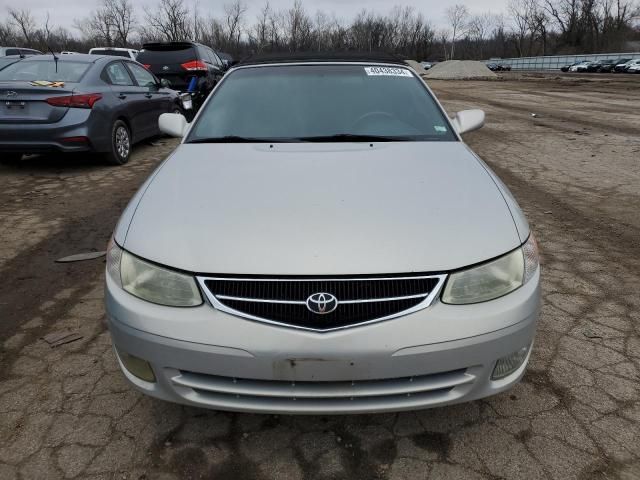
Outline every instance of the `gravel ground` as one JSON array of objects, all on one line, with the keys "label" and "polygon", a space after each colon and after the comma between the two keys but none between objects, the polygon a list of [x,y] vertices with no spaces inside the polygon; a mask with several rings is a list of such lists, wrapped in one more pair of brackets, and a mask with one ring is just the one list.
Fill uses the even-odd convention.
[{"label": "gravel ground", "polygon": [[[542,478],[567,479],[640,479],[640,149],[640,112],[630,106],[640,104],[637,79],[506,75],[506,80],[489,82],[430,82],[450,112],[476,106],[488,112],[487,127],[467,136],[468,143],[500,174],[524,208],[542,248],[544,305],[530,368],[520,385],[505,394],[474,403],[409,413],[342,417],[291,417],[221,413],[163,403],[140,395],[127,386],[117,368],[103,320],[102,291],[103,259],[69,264],[53,263],[59,257],[104,248],[119,213],[139,184],[175,145],[173,140],[137,148],[129,165],[121,168],[105,167],[81,157],[32,157],[14,166],[0,166],[0,391],[0,478],[176,479],[181,478],[247,479],[423,479]],[[81,333],[83,339],[53,349],[40,337],[66,328]]]}]

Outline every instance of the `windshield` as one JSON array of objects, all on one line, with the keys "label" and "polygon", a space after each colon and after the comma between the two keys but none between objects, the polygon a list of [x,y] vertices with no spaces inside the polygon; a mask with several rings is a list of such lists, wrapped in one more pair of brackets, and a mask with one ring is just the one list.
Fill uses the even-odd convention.
[{"label": "windshield", "polygon": [[57,65],[52,57],[51,60],[21,61],[8,66],[0,71],[0,81],[51,81],[78,82],[91,64],[84,62],[78,62],[58,60]]},{"label": "windshield", "polygon": [[227,139],[241,141],[367,141],[371,140],[426,141],[457,141],[456,136],[451,132],[449,122],[421,81],[406,68],[359,65],[299,65],[295,66],[265,66],[240,69],[230,74],[218,88],[197,119],[186,142],[203,142]]}]

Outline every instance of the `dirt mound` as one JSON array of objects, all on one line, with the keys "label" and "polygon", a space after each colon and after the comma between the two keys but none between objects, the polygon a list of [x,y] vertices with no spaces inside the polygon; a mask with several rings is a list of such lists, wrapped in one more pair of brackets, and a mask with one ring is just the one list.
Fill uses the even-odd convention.
[{"label": "dirt mound", "polygon": [[406,63],[412,68],[413,68],[416,73],[421,76],[425,75],[429,72],[423,68],[421,64],[414,60],[405,60]]},{"label": "dirt mound", "polygon": [[436,64],[422,76],[426,79],[462,80],[495,79],[499,77],[496,74],[487,68],[485,64],[477,61],[467,61],[451,60]]}]

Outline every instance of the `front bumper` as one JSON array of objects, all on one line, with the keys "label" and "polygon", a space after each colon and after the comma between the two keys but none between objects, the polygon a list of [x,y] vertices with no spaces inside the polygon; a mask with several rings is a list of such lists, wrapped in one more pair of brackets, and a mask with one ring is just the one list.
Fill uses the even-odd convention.
[{"label": "front bumper", "polygon": [[319,333],[269,325],[236,317],[214,310],[209,304],[187,309],[163,307],[139,300],[120,289],[107,277],[106,302],[109,327],[116,350],[149,361],[157,381],[151,384],[134,376],[119,361],[125,376],[136,388],[149,395],[172,402],[223,410],[268,413],[325,414],[382,412],[418,409],[468,401],[499,393],[519,381],[525,370],[528,359],[511,375],[496,381],[490,378],[497,359],[532,344],[539,310],[539,271],[527,285],[500,299],[476,305],[454,306],[436,302],[425,310],[387,321],[335,332]]}]

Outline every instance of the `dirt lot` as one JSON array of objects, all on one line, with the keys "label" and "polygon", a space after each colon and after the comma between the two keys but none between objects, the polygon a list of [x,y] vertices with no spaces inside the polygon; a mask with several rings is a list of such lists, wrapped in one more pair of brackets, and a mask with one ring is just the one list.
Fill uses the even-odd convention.
[{"label": "dirt lot", "polygon": [[[640,479],[640,163],[640,77],[526,77],[514,73],[502,82],[431,82],[449,111],[478,107],[488,111],[487,127],[468,136],[468,142],[503,178],[526,211],[543,250],[544,306],[530,368],[522,383],[508,393],[469,404],[410,413],[343,417],[291,417],[219,413],[167,404],[144,397],[129,388],[118,371],[103,321],[102,290],[103,260],[58,265],[54,260],[75,253],[103,249],[121,209],[142,181],[176,143],[139,146],[128,166],[112,169],[81,158],[33,157],[12,166],[0,166],[0,468],[0,478],[73,478],[162,479],[187,478],[243,479],[348,478],[356,479],[471,478]],[[52,349],[40,337],[65,328],[80,332],[82,340]]]}]

